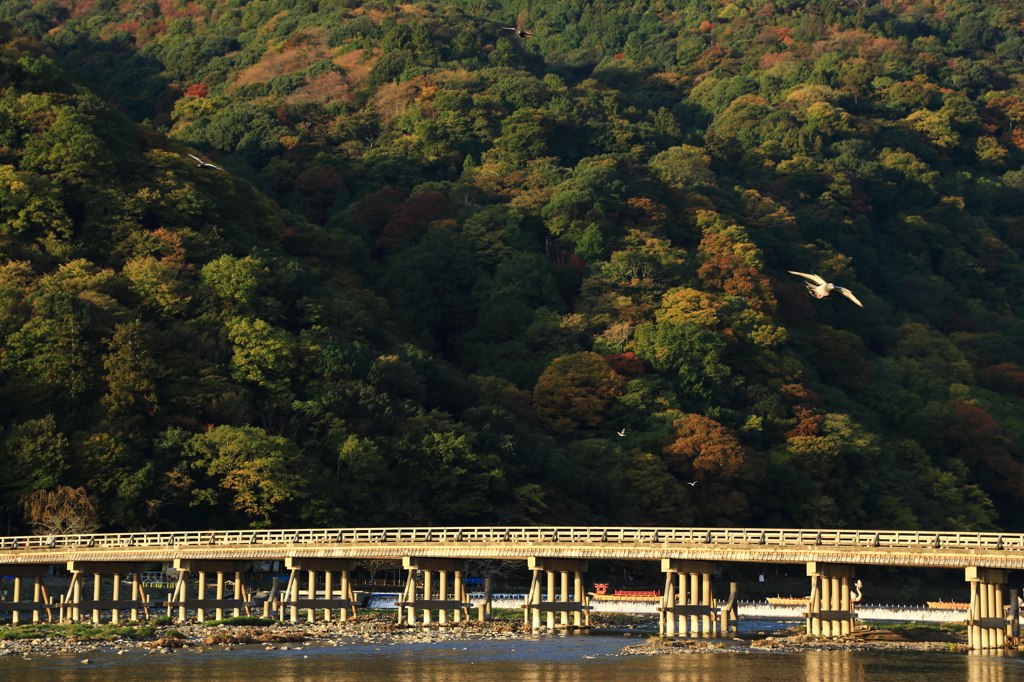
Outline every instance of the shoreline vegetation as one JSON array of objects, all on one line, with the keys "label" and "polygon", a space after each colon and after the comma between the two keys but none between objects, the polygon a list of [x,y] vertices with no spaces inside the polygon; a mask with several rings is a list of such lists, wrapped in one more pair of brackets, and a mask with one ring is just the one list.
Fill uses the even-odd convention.
[{"label": "shoreline vegetation", "polygon": [[[347,621],[288,622],[252,617],[230,618],[219,621],[170,623],[129,623],[114,625],[64,624],[42,623],[0,627],[0,657],[19,656],[25,658],[106,653],[122,655],[137,650],[151,655],[222,650],[227,651],[244,646],[286,651],[362,644],[375,646],[492,640],[524,640],[547,636],[565,636],[573,630],[560,628],[535,633],[512,611],[497,614],[493,620],[483,623],[474,620],[442,627],[399,627],[390,613],[366,611]],[[620,614],[595,614],[592,630],[604,630],[627,637],[646,638],[642,643],[624,645],[619,655],[655,655],[860,650],[966,651],[965,630],[962,624],[924,625],[915,623],[891,625],[883,629],[860,625],[852,635],[833,638],[806,637],[801,626],[775,632],[749,632],[722,638],[667,638],[649,635],[658,624],[655,617]]]}]

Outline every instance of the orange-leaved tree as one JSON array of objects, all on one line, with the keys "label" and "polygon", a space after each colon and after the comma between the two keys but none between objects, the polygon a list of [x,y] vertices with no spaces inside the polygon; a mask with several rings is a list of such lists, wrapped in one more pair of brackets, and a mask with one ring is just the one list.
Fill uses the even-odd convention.
[{"label": "orange-leaved tree", "polygon": [[24,496],[22,500],[27,519],[37,534],[58,535],[92,533],[98,526],[98,515],[92,501],[82,486],[76,489],[66,486],[56,486],[53,491],[37,490]]},{"label": "orange-leaved tree", "polygon": [[534,390],[533,401],[538,415],[548,428],[557,433],[568,433],[595,428],[601,425],[605,411],[612,400],[621,393],[621,387],[626,381],[611,368],[600,355],[590,352],[583,352],[559,357],[552,361],[539,378]]},{"label": "orange-leaved tree", "polygon": [[753,491],[752,483],[763,475],[762,463],[756,458],[754,450],[742,444],[733,432],[715,420],[696,414],[688,414],[675,421],[673,439],[664,449],[663,453],[670,472],[679,478],[688,482],[696,481],[692,492],[702,521],[720,524],[733,524],[741,521],[748,507],[747,495]]}]

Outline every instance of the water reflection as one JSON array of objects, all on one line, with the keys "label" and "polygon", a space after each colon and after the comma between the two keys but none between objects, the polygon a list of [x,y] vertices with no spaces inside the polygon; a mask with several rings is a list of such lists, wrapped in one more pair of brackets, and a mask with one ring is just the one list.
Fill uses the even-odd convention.
[{"label": "water reflection", "polygon": [[865,679],[864,660],[853,656],[853,652],[845,651],[826,652],[834,655],[823,656],[819,655],[810,655],[806,656],[805,676],[806,680],[841,680],[845,682],[860,682]]},{"label": "water reflection", "polygon": [[969,652],[967,659],[968,682],[1006,682],[1020,679],[1022,675],[1021,659],[1015,654],[1008,655],[1000,649],[990,653]]},{"label": "water reflection", "polygon": [[258,680],[282,682],[494,682],[762,682],[1024,682],[1024,663],[1014,654],[1007,656],[928,652],[816,652],[791,654],[759,653],[700,654],[650,657],[614,657],[623,641],[605,637],[568,639],[560,642],[469,643],[466,650],[443,647],[352,647],[282,652],[254,650],[179,653],[166,655],[97,655],[89,665],[81,665],[79,657],[25,661],[12,657],[0,658],[0,678],[20,682],[185,682],[251,682]]}]

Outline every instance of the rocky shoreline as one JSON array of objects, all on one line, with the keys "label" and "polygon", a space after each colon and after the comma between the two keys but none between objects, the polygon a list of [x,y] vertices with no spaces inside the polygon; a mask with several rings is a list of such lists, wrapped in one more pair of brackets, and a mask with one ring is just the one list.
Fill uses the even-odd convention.
[{"label": "rocky shoreline", "polygon": [[810,637],[803,635],[792,635],[780,637],[770,637],[749,641],[738,638],[730,641],[684,640],[667,641],[656,638],[642,644],[624,647],[622,655],[649,655],[719,654],[724,653],[736,654],[773,652],[780,653],[815,651],[941,651],[946,652],[967,651],[966,643],[945,642],[885,641],[867,641],[845,638],[826,639]]},{"label": "rocky shoreline", "polygon": [[[220,650],[230,651],[236,646],[259,646],[268,650],[300,650],[358,644],[379,647],[415,643],[453,643],[489,640],[528,640],[538,636],[519,619],[497,619],[486,623],[472,622],[425,628],[398,627],[393,617],[385,614],[369,614],[344,622],[287,623],[277,622],[267,625],[202,624],[194,622],[152,627],[149,638],[141,639],[123,637],[99,640],[49,634],[45,637],[0,640],[0,656],[20,656],[26,659],[64,655],[85,656],[98,653],[123,654],[142,651],[146,654],[168,654]],[[623,647],[620,655],[666,655],[854,650],[861,651],[911,650],[926,651],[964,651],[967,645],[948,635],[936,638],[945,641],[910,641],[894,633],[866,628],[846,637],[826,639],[809,637],[794,631],[784,631],[774,636],[738,637],[714,640],[700,639],[667,639],[650,635],[650,629],[657,624],[653,619],[637,618],[630,622],[597,616],[592,629],[613,629],[621,631],[623,636],[646,637],[646,642]],[[557,628],[552,631],[542,631],[542,636],[565,636],[570,630]],[[880,639],[871,635],[887,634],[892,636]]]},{"label": "rocky shoreline", "polygon": [[[341,647],[352,643],[386,646],[403,644],[495,640],[520,640],[533,638],[535,634],[518,619],[497,619],[484,623],[475,621],[424,628],[397,627],[394,617],[389,615],[361,615],[347,621],[304,623],[279,622],[269,625],[210,625],[193,622],[152,627],[153,635],[145,639],[119,638],[98,640],[56,635],[27,639],[0,639],[0,656],[20,656],[28,658],[69,654],[113,653],[120,654],[141,650],[147,653],[170,653],[221,649],[230,651],[233,646],[258,645],[270,650],[300,650],[312,647]],[[630,630],[650,628],[649,619],[638,618],[632,623],[615,622],[597,617],[591,629],[613,628]],[[553,631],[544,631],[549,635],[565,635],[570,630],[557,628]]]}]

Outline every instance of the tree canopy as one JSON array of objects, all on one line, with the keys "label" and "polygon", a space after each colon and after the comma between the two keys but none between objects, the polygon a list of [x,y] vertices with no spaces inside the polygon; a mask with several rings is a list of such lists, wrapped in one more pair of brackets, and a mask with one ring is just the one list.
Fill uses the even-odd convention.
[{"label": "tree canopy", "polygon": [[[8,0],[0,5],[0,458],[0,493],[6,506],[26,509],[23,529],[94,527],[113,529],[456,523],[707,524],[1024,530],[1024,102],[1024,10],[1013,2],[808,3],[751,1],[547,2],[440,0],[401,5],[357,0],[216,0],[163,3]],[[813,272],[856,293],[863,309],[838,296],[815,300],[789,271]],[[518,16],[534,36],[524,41],[501,29]],[[189,152],[224,168],[199,168]]]}]

